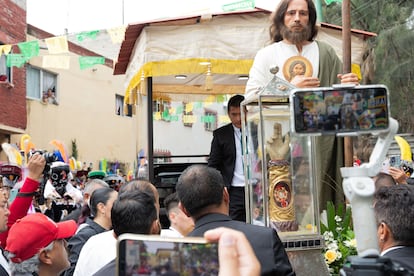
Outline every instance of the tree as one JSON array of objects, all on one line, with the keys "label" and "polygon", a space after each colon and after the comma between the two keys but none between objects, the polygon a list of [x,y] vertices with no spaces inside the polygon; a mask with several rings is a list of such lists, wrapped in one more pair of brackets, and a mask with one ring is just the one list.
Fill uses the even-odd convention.
[{"label": "tree", "polygon": [[[365,61],[362,67],[365,72],[363,72],[364,78],[363,83],[373,83],[384,84],[390,89],[391,115],[399,121],[400,127],[399,132],[413,132],[414,128],[414,99],[412,94],[414,87],[413,83],[414,73],[414,56],[413,52],[414,38],[413,19],[414,1],[410,0],[351,0],[351,27],[372,32],[379,34],[378,36],[369,40],[365,56]],[[324,6],[324,17],[326,22],[338,25],[342,25],[341,3],[334,3],[328,6]]]},{"label": "tree", "polygon": [[78,158],[78,152],[76,139],[72,140],[71,139],[72,149],[72,157],[76,159]]}]

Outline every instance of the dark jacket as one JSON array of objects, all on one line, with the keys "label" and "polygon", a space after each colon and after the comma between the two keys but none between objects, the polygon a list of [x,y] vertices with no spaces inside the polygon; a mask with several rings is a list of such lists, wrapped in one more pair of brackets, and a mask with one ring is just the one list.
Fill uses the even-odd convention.
[{"label": "dark jacket", "polygon": [[86,220],[86,226],[79,230],[74,236],[69,239],[68,245],[69,255],[69,259],[71,266],[65,272],[64,276],[69,276],[73,275],[80,252],[82,248],[88,239],[94,235],[95,235],[103,232],[107,230],[101,226],[88,217]]},{"label": "dark jacket", "polygon": [[213,140],[212,140],[210,153],[208,161],[208,166],[215,168],[220,171],[223,177],[226,187],[230,187],[233,178],[235,166],[236,154],[236,150],[233,125],[231,123],[216,129],[213,133]]},{"label": "dark jacket", "polygon": [[261,265],[261,275],[295,275],[292,268],[284,247],[275,230],[271,228],[249,224],[243,222],[232,220],[229,216],[217,213],[207,214],[196,221],[194,230],[188,236],[203,236],[205,231],[219,227],[228,227],[243,232],[250,243]]},{"label": "dark jacket", "polygon": [[100,269],[95,273],[94,272],[93,276],[103,276],[112,275],[116,275],[116,259],[113,260]]},{"label": "dark jacket", "polygon": [[397,262],[399,264],[404,268],[411,271],[413,274],[414,272],[414,246],[403,246],[405,247],[397,248],[386,253],[384,256],[390,258],[393,262]]}]

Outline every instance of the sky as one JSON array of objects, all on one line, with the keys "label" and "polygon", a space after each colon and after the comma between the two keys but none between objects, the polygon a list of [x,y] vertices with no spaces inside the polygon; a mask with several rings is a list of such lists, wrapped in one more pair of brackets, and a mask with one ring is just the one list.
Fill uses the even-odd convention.
[{"label": "sky", "polygon": [[[223,4],[235,3],[244,0],[27,0],[27,22],[32,25],[51,33],[55,35],[61,35],[66,33],[75,33],[84,31],[101,30],[153,19],[169,17],[174,17],[187,14],[201,14],[210,11],[220,11]],[[270,6],[273,10],[276,0],[256,0],[255,3],[261,5]]]}]

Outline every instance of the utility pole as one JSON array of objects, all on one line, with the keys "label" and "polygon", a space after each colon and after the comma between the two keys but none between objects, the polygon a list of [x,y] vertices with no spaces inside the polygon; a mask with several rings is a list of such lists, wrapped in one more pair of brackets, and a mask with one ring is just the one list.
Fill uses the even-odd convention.
[{"label": "utility pole", "polygon": [[[351,25],[350,4],[351,0],[342,0],[342,34],[343,66],[343,73],[351,73]],[[344,163],[345,167],[349,167],[353,166],[353,141],[352,137],[344,137]]]}]

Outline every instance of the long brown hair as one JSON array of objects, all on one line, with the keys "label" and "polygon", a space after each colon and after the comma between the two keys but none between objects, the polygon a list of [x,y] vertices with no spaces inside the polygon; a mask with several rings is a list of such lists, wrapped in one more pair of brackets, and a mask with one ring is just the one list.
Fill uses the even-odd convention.
[{"label": "long brown hair", "polygon": [[[273,42],[278,42],[283,40],[283,37],[281,33],[281,30],[284,25],[284,18],[288,8],[288,6],[291,0],[282,0],[279,4],[275,12],[273,13],[271,18],[272,24],[269,29],[270,37]],[[307,2],[309,14],[309,25],[311,28],[311,32],[309,38],[308,36],[308,41],[312,41],[316,36],[318,32],[318,27],[317,29],[316,22],[317,16],[316,9],[312,0],[303,0]]]}]

